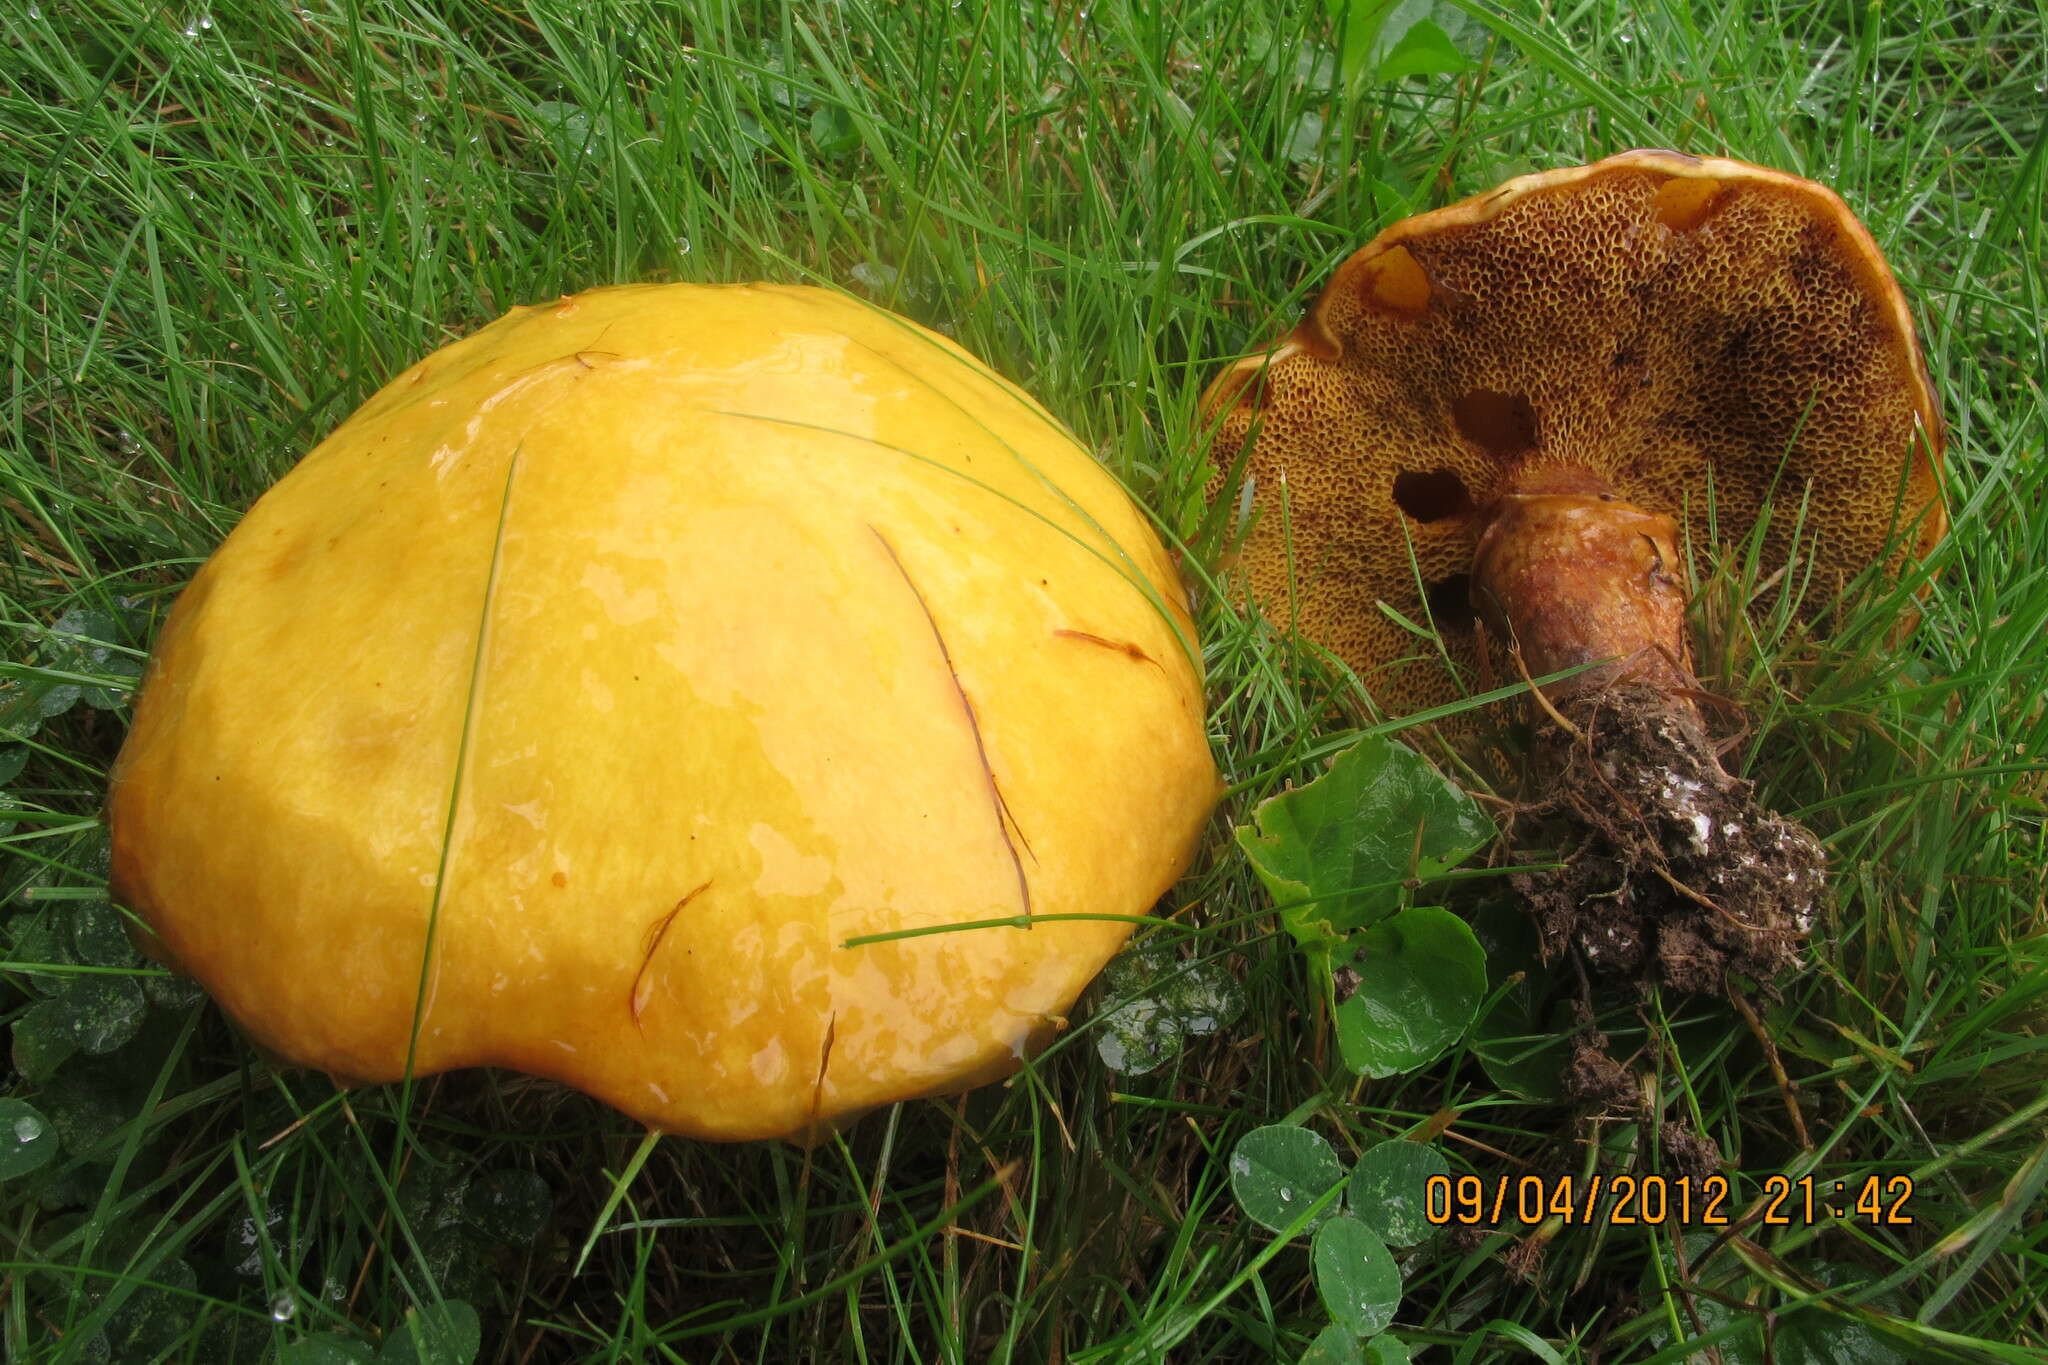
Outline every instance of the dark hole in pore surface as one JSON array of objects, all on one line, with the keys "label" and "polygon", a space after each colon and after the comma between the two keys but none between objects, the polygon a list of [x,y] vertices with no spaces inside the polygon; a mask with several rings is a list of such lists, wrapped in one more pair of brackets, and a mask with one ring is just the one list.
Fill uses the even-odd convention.
[{"label": "dark hole in pore surface", "polygon": [[1497,459],[1509,459],[1534,449],[1537,444],[1537,419],[1532,407],[1525,395],[1504,393],[1488,390],[1471,390],[1454,401],[1452,415],[1460,431],[1467,439]]},{"label": "dark hole in pore surface", "polygon": [[1472,629],[1476,614],[1471,602],[1471,581],[1469,573],[1460,572],[1425,586],[1426,598],[1431,620],[1441,634],[1450,634]]},{"label": "dark hole in pore surface", "polygon": [[1393,486],[1393,498],[1400,510],[1416,522],[1429,523],[1473,512],[1472,499],[1461,479],[1453,471],[1439,468],[1428,472],[1402,471],[1396,475]]}]

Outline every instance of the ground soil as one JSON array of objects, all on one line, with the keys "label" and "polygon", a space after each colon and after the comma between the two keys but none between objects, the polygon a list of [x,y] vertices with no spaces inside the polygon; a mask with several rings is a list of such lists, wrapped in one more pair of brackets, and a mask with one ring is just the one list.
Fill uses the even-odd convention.
[{"label": "ground soil", "polygon": [[1533,797],[1522,806],[1517,824],[1533,819],[1561,849],[1565,867],[1555,872],[1517,875],[1514,883],[1536,918],[1547,958],[1576,952],[1595,976],[1652,982],[1690,992],[1725,993],[1731,972],[1763,984],[1797,962],[1825,883],[1825,859],[1817,840],[1804,828],[1758,806],[1749,783],[1725,773],[1692,703],[1656,688],[1609,689],[1565,700],[1535,735]]}]

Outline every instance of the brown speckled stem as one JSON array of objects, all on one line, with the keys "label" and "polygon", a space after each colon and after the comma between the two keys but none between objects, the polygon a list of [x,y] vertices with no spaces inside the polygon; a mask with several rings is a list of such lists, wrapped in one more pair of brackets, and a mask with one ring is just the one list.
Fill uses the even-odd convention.
[{"label": "brown speckled stem", "polygon": [[1675,521],[1618,499],[1589,474],[1553,470],[1540,480],[1526,479],[1496,500],[1487,512],[1474,560],[1473,597],[1491,629],[1519,648],[1528,672],[1535,677],[1582,665],[1598,665],[1550,686],[1546,694],[1554,699],[1627,682],[1669,690],[1691,686],[1685,641],[1685,591],[1678,575]]}]

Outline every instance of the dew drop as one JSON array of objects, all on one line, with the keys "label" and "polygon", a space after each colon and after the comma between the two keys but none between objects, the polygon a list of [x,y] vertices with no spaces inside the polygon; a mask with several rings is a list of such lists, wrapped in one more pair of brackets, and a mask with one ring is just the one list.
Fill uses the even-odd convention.
[{"label": "dew drop", "polygon": [[1280,1199],[1284,1202],[1292,1202],[1294,1197],[1294,1193],[1290,1187],[1282,1186],[1278,1192]]},{"label": "dew drop", "polygon": [[280,1294],[270,1302],[270,1315],[273,1320],[281,1323],[290,1321],[296,1315],[296,1303],[290,1294]]},{"label": "dew drop", "polygon": [[40,20],[43,16],[39,5],[31,4],[28,9],[27,16],[32,21]]},{"label": "dew drop", "polygon": [[675,245],[679,254],[688,254],[691,250],[691,242],[687,236],[679,236],[675,238]]},{"label": "dew drop", "polygon": [[25,1115],[16,1120],[13,1126],[14,1135],[19,1143],[26,1144],[34,1141],[41,1137],[45,1130],[42,1121],[35,1116]]}]

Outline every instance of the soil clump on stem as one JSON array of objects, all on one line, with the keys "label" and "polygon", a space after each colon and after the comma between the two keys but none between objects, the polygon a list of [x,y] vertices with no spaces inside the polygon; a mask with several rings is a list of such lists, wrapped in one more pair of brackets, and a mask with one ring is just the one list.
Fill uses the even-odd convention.
[{"label": "soil clump on stem", "polygon": [[1825,857],[1817,840],[1803,827],[1759,807],[1750,784],[1724,771],[1694,707],[1658,688],[1616,687],[1574,697],[1536,730],[1532,770],[1537,797],[1520,814],[1563,829],[1565,867],[1550,873],[1515,875],[1514,884],[1537,920],[1547,958],[1577,949],[1596,975],[1652,982],[1689,992],[1721,994],[1731,971],[1763,984],[1797,962],[1825,884]]}]

